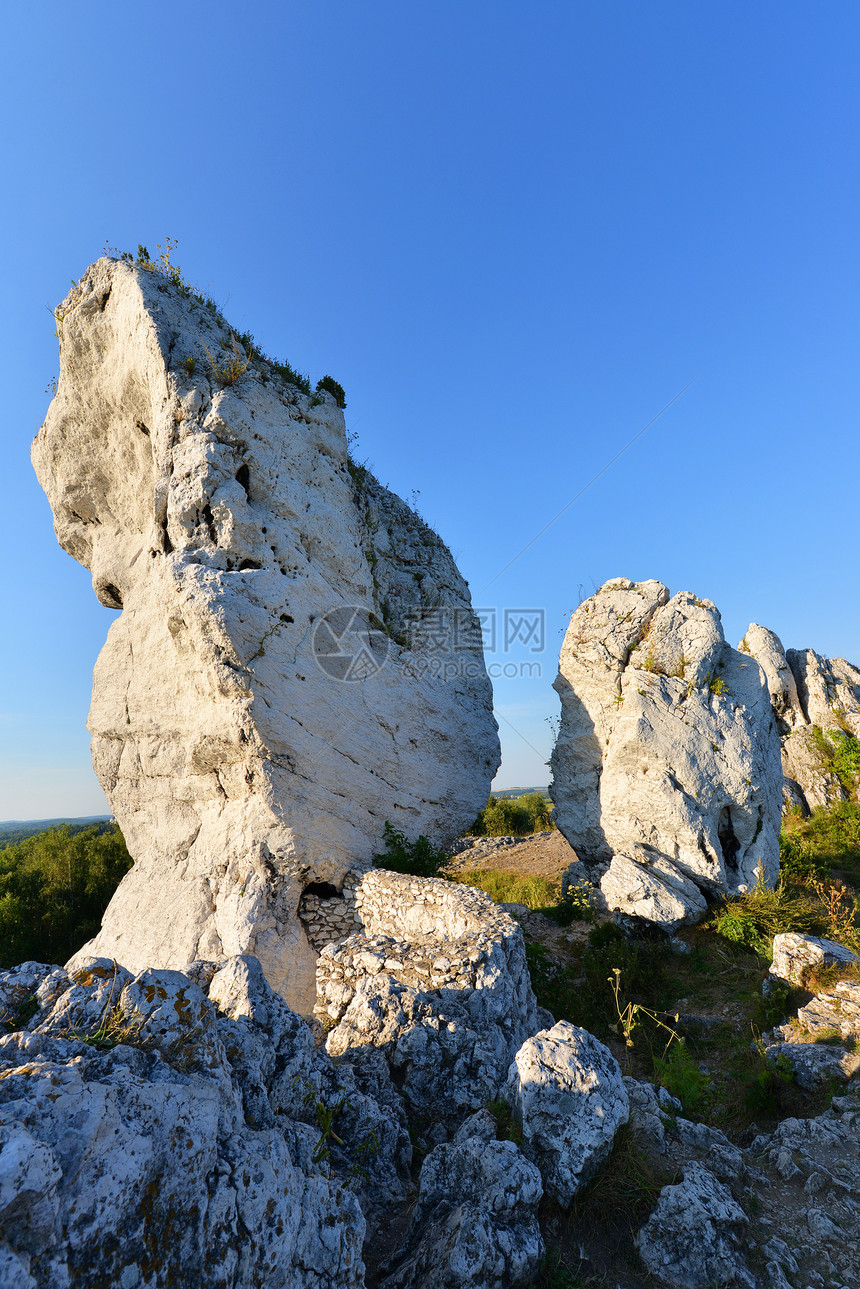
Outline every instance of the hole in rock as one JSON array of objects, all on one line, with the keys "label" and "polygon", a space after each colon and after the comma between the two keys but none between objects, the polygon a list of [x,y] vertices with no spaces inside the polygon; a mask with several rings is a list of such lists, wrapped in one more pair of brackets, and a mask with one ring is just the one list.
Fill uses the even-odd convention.
[{"label": "hole in rock", "polygon": [[235,474],[236,479],[244,489],[247,497],[250,497],[250,481],[249,468],[247,463],[243,463],[237,470]]},{"label": "hole in rock", "polygon": [[202,511],[201,516],[207,527],[209,536],[212,542],[217,544],[217,532],[215,526],[211,505],[207,502]]},{"label": "hole in rock", "polygon": [[148,427],[140,420],[135,420],[135,428],[148,437],[150,436],[150,431]]},{"label": "hole in rock", "polygon": [[104,606],[117,609],[123,609],[123,604],[121,593],[117,587],[113,584],[107,583],[102,583],[98,589],[97,593],[97,597]]},{"label": "hole in rock", "polygon": [[309,895],[314,895],[321,899],[342,898],[342,895],[333,884],[323,881],[309,883],[302,891],[302,898]]},{"label": "hole in rock", "polygon": [[732,826],[731,813],[729,807],[722,807],[718,823],[718,836],[727,870],[734,872],[737,868],[737,855],[740,848],[740,844]]},{"label": "hole in rock", "polygon": [[262,567],[259,561],[249,558],[245,558],[240,561],[238,567],[239,571],[248,570],[257,570]]}]

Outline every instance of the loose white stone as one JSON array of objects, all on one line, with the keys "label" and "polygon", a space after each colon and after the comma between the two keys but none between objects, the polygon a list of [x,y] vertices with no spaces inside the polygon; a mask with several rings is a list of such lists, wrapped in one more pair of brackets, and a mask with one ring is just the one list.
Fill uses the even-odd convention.
[{"label": "loose white stone", "polygon": [[522,1128],[524,1152],[540,1169],[546,1191],[567,1208],[576,1194],[591,1180],[610,1153],[618,1128],[629,1119],[629,1099],[618,1064],[608,1049],[588,1032],[563,1020],[527,1040],[518,1051],[509,1071],[504,1094]]}]

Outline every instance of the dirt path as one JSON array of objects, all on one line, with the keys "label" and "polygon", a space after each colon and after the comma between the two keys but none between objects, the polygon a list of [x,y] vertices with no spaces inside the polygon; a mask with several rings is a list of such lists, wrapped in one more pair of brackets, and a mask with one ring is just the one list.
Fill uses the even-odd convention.
[{"label": "dirt path", "polygon": [[467,840],[472,844],[452,858],[446,868],[446,872],[459,873],[468,869],[494,869],[521,874],[558,878],[578,857],[559,830],[515,838],[481,837]]}]

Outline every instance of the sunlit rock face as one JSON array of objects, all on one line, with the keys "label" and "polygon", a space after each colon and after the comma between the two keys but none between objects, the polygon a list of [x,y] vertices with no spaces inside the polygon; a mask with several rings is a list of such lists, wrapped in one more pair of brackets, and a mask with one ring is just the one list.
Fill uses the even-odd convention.
[{"label": "sunlit rock face", "polygon": [[33,463],[51,504],[62,548],[91,570],[94,590],[102,604],[120,610],[96,665],[89,723],[94,767],[135,860],[86,953],[115,957],[134,970],[252,951],[259,958],[270,984],[301,1012],[313,1007],[315,958],[295,913],[301,891],[314,881],[339,887],[350,867],[364,868],[382,847],[384,823],[440,843],[464,829],[485,802],[500,756],[491,692],[467,587],[445,545],[409,507],[348,459],[343,413],[329,394],[305,396],[257,358],[250,365],[221,317],[184,289],[145,267],[104,258],[92,266],[58,311],[61,364],[58,391],[33,448]]},{"label": "sunlit rock face", "polygon": [[772,631],[752,622],[739,647],[752,655],[764,669],[781,738],[784,779],[783,797],[786,808],[797,807],[804,813],[821,806],[831,806],[851,795],[828,760],[826,752],[827,743],[839,742],[844,735],[860,739],[860,670],[842,658],[829,659],[810,649],[784,649],[780,640]]},{"label": "sunlit rock face", "polygon": [[552,759],[557,824],[599,883],[608,907],[673,929],[704,915],[707,896],[735,892],[776,878],[782,777],[779,739],[763,671],[752,657],[730,648],[724,638],[719,613],[712,603],[685,592],[671,597],[664,584],[616,579],[607,583],[573,613],[561,652],[556,688],[562,700],[561,728]]}]

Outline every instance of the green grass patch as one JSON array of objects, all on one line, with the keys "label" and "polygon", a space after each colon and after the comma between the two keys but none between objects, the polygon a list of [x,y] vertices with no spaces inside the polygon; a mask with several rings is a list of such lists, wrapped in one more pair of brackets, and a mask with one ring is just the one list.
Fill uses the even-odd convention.
[{"label": "green grass patch", "polygon": [[560,881],[541,876],[523,875],[503,870],[480,869],[462,871],[454,876],[452,880],[481,890],[497,903],[519,903],[535,910],[543,910],[556,904],[560,897]]},{"label": "green grass patch", "polygon": [[568,926],[578,920],[591,922],[594,918],[592,889],[585,883],[570,886],[563,898],[560,892],[560,880],[538,875],[522,875],[506,870],[488,869],[463,870],[451,876],[450,880],[482,890],[498,903],[517,903],[539,912],[559,925]]}]

